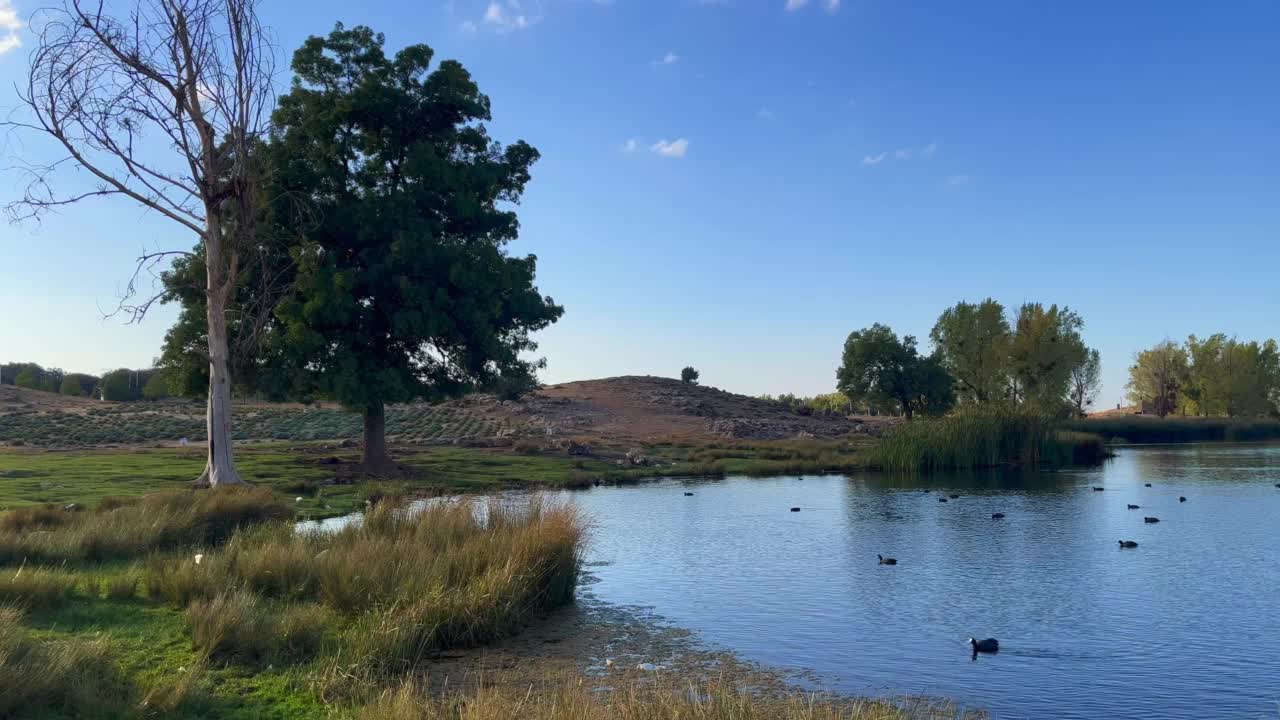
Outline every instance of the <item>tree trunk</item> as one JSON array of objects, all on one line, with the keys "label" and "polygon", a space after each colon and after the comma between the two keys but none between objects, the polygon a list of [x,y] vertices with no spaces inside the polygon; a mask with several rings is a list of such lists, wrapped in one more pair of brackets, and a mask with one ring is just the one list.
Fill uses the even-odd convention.
[{"label": "tree trunk", "polygon": [[363,445],[362,464],[367,472],[377,472],[391,468],[392,464],[386,445],[385,420],[385,406],[380,400],[368,405],[363,415]]},{"label": "tree trunk", "polygon": [[226,485],[244,484],[235,467],[232,455],[232,414],[228,340],[226,325],[226,307],[234,278],[227,278],[222,253],[220,216],[211,212],[206,220],[207,300],[207,320],[210,367],[206,422],[208,442],[208,457],[206,467],[196,485],[216,487]]}]

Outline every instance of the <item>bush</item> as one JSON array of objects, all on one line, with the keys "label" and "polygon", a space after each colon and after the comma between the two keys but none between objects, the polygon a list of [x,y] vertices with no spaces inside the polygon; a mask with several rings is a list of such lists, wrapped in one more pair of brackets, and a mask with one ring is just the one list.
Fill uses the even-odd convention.
[{"label": "bush", "polygon": [[47,569],[24,566],[16,570],[6,569],[0,577],[0,607],[13,606],[29,609],[40,610],[60,606],[70,594],[75,582],[72,576]]},{"label": "bush", "polygon": [[142,389],[142,397],[147,400],[152,401],[169,398],[171,395],[169,382],[167,373],[163,371],[157,371],[151,376]]},{"label": "bush", "polygon": [[691,366],[687,366],[681,370],[681,382],[688,384],[697,384],[700,376],[698,371]]},{"label": "bush", "polygon": [[62,382],[59,390],[61,394],[69,396],[80,396],[83,394],[82,385],[80,379],[81,376],[77,374],[70,374],[65,377]]}]

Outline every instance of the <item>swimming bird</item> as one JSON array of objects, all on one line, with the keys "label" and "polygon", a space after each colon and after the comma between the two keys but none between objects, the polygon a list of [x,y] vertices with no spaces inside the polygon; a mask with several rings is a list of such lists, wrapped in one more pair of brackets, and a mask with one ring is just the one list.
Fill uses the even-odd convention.
[{"label": "swimming bird", "polygon": [[1006,514],[997,512],[991,515],[992,519],[1002,519],[1006,516],[1004,515]]},{"label": "swimming bird", "polygon": [[[1152,483],[1145,483],[1144,486],[1147,487],[1152,487]],[[1280,485],[1277,486],[1280,487]]]},{"label": "swimming bird", "polygon": [[948,496],[952,499],[957,499],[961,496],[958,494],[951,494]]},{"label": "swimming bird", "polygon": [[998,652],[999,648],[998,640],[991,638],[981,640],[977,640],[971,637],[968,641],[972,647],[975,654],[980,652],[989,653]]},{"label": "swimming bird", "polygon": [[1134,548],[1138,547],[1138,543],[1136,541],[1126,540],[1119,540],[1118,543],[1121,548]]},{"label": "swimming bird", "polygon": [[800,512],[802,508],[798,507],[791,507],[789,512]]},{"label": "swimming bird", "polygon": [[1094,491],[1104,491],[1104,487],[1097,486],[1093,486],[1092,489]]},{"label": "swimming bird", "polygon": [[1159,518],[1147,516],[1148,517],[1144,517],[1144,522],[1150,524],[1159,522]]},{"label": "swimming bird", "polygon": [[940,502],[944,503],[948,502],[948,499],[943,497],[939,497],[938,500]]},{"label": "swimming bird", "polygon": [[1140,508],[1140,506],[1135,504],[1127,504],[1127,509],[1131,510]]},{"label": "swimming bird", "polygon": [[1187,501],[1187,498],[1184,496],[1180,496],[1179,498],[1179,502],[1182,503]]},{"label": "swimming bird", "polygon": [[891,557],[887,558],[882,555],[878,555],[878,564],[885,565],[895,565],[898,563],[897,559]]}]

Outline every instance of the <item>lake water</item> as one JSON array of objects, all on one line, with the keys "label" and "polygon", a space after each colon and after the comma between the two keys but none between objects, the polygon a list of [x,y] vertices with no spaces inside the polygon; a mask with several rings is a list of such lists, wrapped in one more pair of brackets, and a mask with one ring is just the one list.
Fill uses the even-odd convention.
[{"label": "lake water", "polygon": [[[989,711],[997,718],[1280,718],[1280,488],[1280,446],[1201,445],[1170,448],[1126,448],[1100,469],[1009,477],[974,475],[901,480],[877,476],[672,481],[568,494],[595,522],[590,556],[594,595],[609,603],[644,606],[673,625],[697,631],[704,642],[774,666],[815,671],[829,689],[866,694],[930,694]],[[971,659],[966,638],[998,637],[1002,651]],[[877,553],[899,559],[897,567],[877,565]],[[1139,541],[1137,549],[1120,550],[1119,539]],[[942,504],[937,498],[953,492],[962,496]],[[1159,516],[1159,524],[1144,524],[1143,516]]]}]

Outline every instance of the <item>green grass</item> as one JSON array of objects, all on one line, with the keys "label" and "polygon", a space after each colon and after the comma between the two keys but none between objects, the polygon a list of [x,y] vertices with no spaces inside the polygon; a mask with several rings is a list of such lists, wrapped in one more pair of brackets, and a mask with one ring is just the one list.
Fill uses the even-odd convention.
[{"label": "green grass", "polygon": [[887,435],[875,453],[874,465],[880,469],[896,472],[981,469],[1006,466],[1025,467],[1063,467],[1072,465],[1098,464],[1106,455],[1100,436],[1063,430],[1060,422],[1051,418],[1021,411],[996,408],[967,410],[940,418],[922,418],[901,424]]},{"label": "green grass", "polygon": [[573,599],[584,527],[571,508],[546,507],[537,502],[489,507],[482,520],[469,502],[445,504],[412,516],[385,502],[371,510],[365,522],[331,535],[298,535],[287,521],[239,510],[247,497],[263,502],[263,491],[221,490],[196,492],[183,512],[170,493],[94,512],[0,514],[0,524],[23,541],[54,548],[75,548],[110,516],[109,534],[137,537],[159,534],[161,542],[123,545],[131,550],[102,563],[73,552],[52,571],[11,559],[0,561],[0,717],[65,718],[252,718],[349,717],[360,705],[417,673],[432,652],[489,643],[518,631],[540,614]]},{"label": "green grass", "polygon": [[1111,416],[1073,421],[1066,426],[1073,430],[1097,434],[1109,442],[1146,443],[1237,442],[1272,440],[1280,439],[1280,420],[1228,418],[1202,418],[1139,416]]}]

